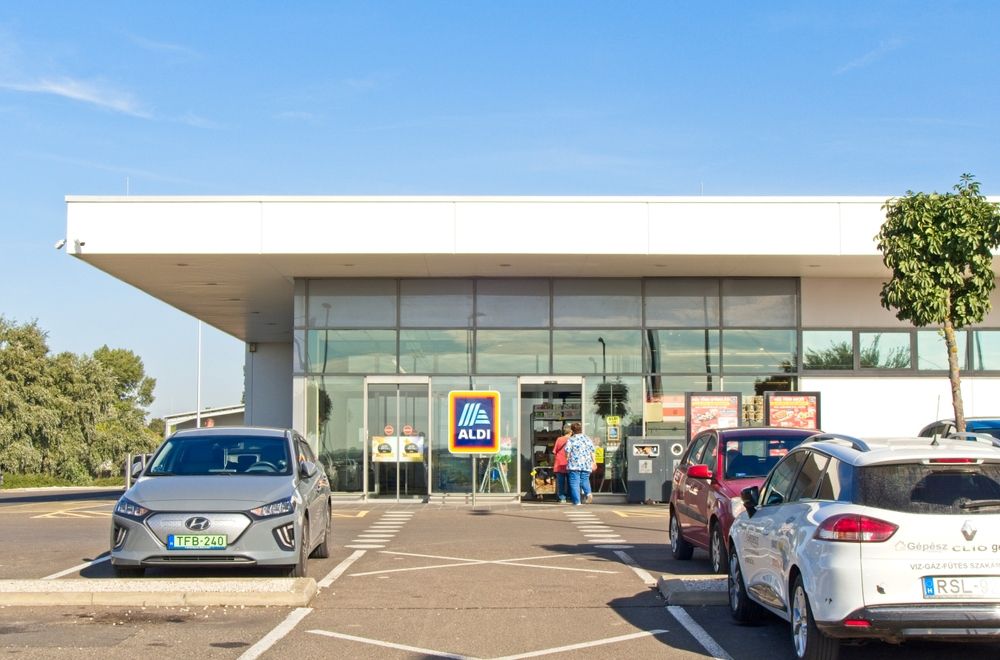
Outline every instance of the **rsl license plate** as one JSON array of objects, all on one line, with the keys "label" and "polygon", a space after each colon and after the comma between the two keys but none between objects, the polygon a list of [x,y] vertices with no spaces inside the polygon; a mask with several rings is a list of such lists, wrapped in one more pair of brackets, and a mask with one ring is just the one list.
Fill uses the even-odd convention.
[{"label": "rsl license plate", "polygon": [[924,599],[1000,599],[1000,576],[952,576],[948,577],[922,577],[922,589]]},{"label": "rsl license plate", "polygon": [[168,535],[167,540],[167,548],[170,550],[210,550],[225,549],[227,545],[227,535]]}]

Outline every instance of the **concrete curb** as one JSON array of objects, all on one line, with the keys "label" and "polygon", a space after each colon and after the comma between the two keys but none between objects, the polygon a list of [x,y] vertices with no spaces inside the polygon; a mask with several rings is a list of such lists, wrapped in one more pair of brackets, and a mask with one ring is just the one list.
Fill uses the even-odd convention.
[{"label": "concrete curb", "polygon": [[139,579],[0,580],[0,606],[164,606],[275,606],[302,607],[307,605],[319,590],[314,578],[284,578],[251,580],[235,579],[175,580],[171,579]]},{"label": "concrete curb", "polygon": [[699,576],[681,577],[670,575],[663,575],[658,579],[657,588],[666,601],[668,605],[689,606],[728,605],[728,597],[727,578],[723,576]]}]

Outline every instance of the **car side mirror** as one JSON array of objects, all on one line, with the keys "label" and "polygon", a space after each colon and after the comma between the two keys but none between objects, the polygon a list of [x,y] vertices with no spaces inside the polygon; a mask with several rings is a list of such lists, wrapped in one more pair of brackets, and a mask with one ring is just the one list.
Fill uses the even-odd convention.
[{"label": "car side mirror", "polygon": [[318,473],[318,468],[315,463],[308,461],[299,461],[299,473],[302,478],[306,478],[308,479],[313,477]]},{"label": "car side mirror", "polygon": [[760,487],[755,485],[745,488],[741,492],[741,498],[748,516],[752,517],[757,509],[759,503],[760,491]]},{"label": "car side mirror", "polygon": [[707,465],[700,464],[689,466],[687,471],[687,475],[689,478],[702,479],[708,480],[712,478],[712,472]]},{"label": "car side mirror", "polygon": [[133,462],[130,468],[130,475],[133,480],[137,479],[142,473],[144,469],[144,461],[137,461]]}]

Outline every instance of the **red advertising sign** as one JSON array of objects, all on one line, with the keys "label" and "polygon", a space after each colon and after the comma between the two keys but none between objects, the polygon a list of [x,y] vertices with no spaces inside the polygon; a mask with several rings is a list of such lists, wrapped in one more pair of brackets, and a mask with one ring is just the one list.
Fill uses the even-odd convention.
[{"label": "red advertising sign", "polygon": [[820,392],[787,392],[771,391],[764,393],[764,418],[767,425],[775,427],[785,427],[809,429],[820,429]]},{"label": "red advertising sign", "polygon": [[689,440],[702,430],[713,428],[732,428],[740,426],[741,412],[741,394],[732,392],[688,392],[685,396],[685,411],[686,421],[689,431]]}]

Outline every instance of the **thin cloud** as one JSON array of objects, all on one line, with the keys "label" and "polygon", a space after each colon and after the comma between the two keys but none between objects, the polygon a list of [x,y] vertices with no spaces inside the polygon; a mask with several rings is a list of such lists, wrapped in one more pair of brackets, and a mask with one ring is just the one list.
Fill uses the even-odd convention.
[{"label": "thin cloud", "polygon": [[834,70],[833,74],[839,76],[852,70],[865,67],[881,59],[887,54],[899,48],[903,45],[903,40],[899,38],[892,38],[881,43],[878,47],[838,68]]},{"label": "thin cloud", "polygon": [[89,104],[138,118],[151,119],[151,115],[143,109],[136,99],[130,94],[100,83],[63,77],[61,78],[43,78],[29,82],[0,82],[0,89],[29,93],[48,94]]},{"label": "thin cloud", "polygon": [[165,42],[156,41],[130,33],[126,33],[125,36],[136,45],[148,51],[158,52],[181,56],[185,58],[194,59],[201,59],[201,55],[198,51],[183,45]]}]

